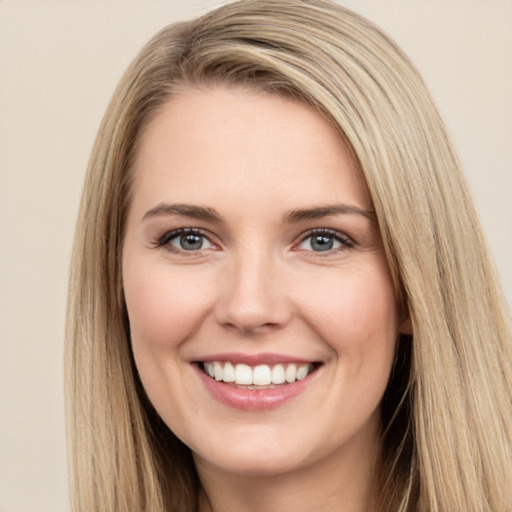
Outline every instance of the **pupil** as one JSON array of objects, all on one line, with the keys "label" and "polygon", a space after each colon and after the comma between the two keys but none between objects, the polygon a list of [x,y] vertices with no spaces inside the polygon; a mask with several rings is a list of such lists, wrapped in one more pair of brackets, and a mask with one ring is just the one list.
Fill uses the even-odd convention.
[{"label": "pupil", "polygon": [[318,235],[314,237],[313,238],[311,243],[313,250],[318,251],[326,251],[332,249],[333,245],[333,241],[332,237],[323,235]]},{"label": "pupil", "polygon": [[202,237],[198,235],[194,234],[185,234],[180,237],[180,243],[182,248],[186,250],[199,250],[202,246]]}]

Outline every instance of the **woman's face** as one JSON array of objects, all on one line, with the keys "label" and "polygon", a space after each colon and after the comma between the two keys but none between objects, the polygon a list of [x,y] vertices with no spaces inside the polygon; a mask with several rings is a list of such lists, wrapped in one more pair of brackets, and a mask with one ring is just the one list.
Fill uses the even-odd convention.
[{"label": "woman's face", "polygon": [[132,199],[123,250],[123,279],[135,361],[144,387],[153,405],[170,429],[193,450],[198,467],[215,467],[230,472],[250,474],[282,473],[324,462],[352,461],[355,472],[358,464],[374,452],[379,429],[379,404],[389,378],[397,335],[400,329],[393,287],[368,194],[358,176],[346,146],[327,121],[309,107],[294,100],[261,92],[221,86],[207,90],[189,89],[166,103],[144,131],[135,163]]}]

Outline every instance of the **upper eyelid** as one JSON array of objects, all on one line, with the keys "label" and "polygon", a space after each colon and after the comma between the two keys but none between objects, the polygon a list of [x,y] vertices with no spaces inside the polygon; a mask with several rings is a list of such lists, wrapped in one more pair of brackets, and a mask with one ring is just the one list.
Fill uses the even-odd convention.
[{"label": "upper eyelid", "polygon": [[[165,245],[175,237],[185,233],[197,234],[204,237],[212,244],[216,246],[220,245],[219,241],[214,240],[219,237],[217,237],[212,233],[205,229],[192,227],[182,227],[166,231],[160,236],[158,236],[154,242],[154,245],[159,246]],[[303,232],[297,236],[292,244],[294,247],[308,238],[316,234],[326,234],[332,236],[342,242],[347,243],[355,244],[353,238],[338,230],[329,228],[312,228]]]},{"label": "upper eyelid", "polygon": [[[303,250],[308,253],[313,253],[317,256],[326,257],[337,253],[344,250],[350,249],[356,246],[356,243],[353,238],[340,231],[326,228],[319,228],[309,230],[301,234],[298,241],[293,245],[292,250],[295,251],[299,251]],[[324,252],[313,251],[299,248],[300,245],[316,234],[330,236],[340,243],[341,247],[331,249]]]},{"label": "upper eyelid", "polygon": [[350,241],[354,243],[353,239],[345,233],[338,230],[326,228],[314,228],[304,232],[299,235],[299,241],[302,241],[315,234],[327,234],[341,239],[346,241]]},{"label": "upper eyelid", "polygon": [[214,245],[219,245],[214,241],[212,239],[212,235],[208,232],[202,229],[198,228],[176,228],[176,229],[165,231],[162,235],[157,237],[153,245],[162,246],[167,244],[174,238],[180,235],[189,233],[192,234],[196,234],[202,236],[207,239],[210,243]]}]

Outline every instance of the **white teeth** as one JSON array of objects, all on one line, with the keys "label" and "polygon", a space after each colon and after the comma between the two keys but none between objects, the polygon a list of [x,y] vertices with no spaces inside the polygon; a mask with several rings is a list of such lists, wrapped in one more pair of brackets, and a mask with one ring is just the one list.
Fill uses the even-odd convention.
[{"label": "white teeth", "polygon": [[296,374],[297,368],[295,364],[289,364],[286,369],[285,374],[285,378],[288,383],[291,383],[295,382],[296,378]]},{"label": "white teeth", "polygon": [[220,363],[218,362],[214,362],[213,366],[214,370],[214,376],[215,380],[219,381],[223,380],[223,369]]},{"label": "white teeth", "polygon": [[204,363],[204,370],[211,378],[228,383],[234,383],[238,385],[247,385],[264,386],[284,384],[285,382],[290,383],[303,379],[309,375],[314,366],[307,363],[298,365],[293,363],[285,364],[277,364],[272,367],[268,365],[259,365],[254,367],[244,364],[238,364],[234,365],[229,362],[224,363],[217,361]]},{"label": "white teeth", "polygon": [[235,380],[235,370],[232,364],[228,362],[224,365],[223,381],[229,383],[234,382]]},{"label": "white teeth", "polygon": [[252,374],[252,370],[250,366],[243,364],[237,364],[235,368],[235,383],[243,385],[252,385],[253,383]]},{"label": "white teeth", "polygon": [[278,364],[273,367],[271,376],[271,380],[273,384],[281,384],[285,382],[285,373],[284,368],[282,364]]},{"label": "white teeth", "polygon": [[301,380],[305,378],[308,375],[309,371],[309,365],[307,364],[301,364],[297,369],[296,374],[296,378],[297,380]]},{"label": "white teeth", "polygon": [[271,384],[271,371],[269,366],[265,365],[259,365],[254,368],[252,378],[252,384],[257,385],[262,385],[262,386]]}]

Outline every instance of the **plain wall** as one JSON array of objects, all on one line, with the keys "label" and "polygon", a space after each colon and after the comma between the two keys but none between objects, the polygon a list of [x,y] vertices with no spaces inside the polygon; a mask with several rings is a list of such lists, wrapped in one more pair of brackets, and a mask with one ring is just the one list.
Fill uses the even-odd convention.
[{"label": "plain wall", "polygon": [[[63,336],[67,275],[76,213],[87,160],[96,131],[111,94],[122,72],[144,43],[163,25],[201,13],[219,2],[209,0],[109,0],[105,2],[72,0],[0,0],[0,477],[0,512],[55,512],[68,511],[62,375]],[[465,168],[510,302],[512,294],[512,80],[512,4],[511,0],[346,0],[341,2],[381,25],[407,52],[426,79],[446,121]]]}]

